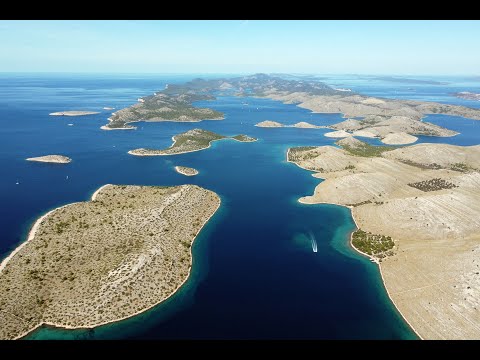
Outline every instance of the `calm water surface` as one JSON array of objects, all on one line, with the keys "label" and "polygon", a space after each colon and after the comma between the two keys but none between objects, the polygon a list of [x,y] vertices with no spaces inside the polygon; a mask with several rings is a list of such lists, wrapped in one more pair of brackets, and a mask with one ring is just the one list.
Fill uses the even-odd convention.
[{"label": "calm water surface", "polygon": [[[195,76],[165,75],[4,75],[0,77],[0,164],[3,172],[0,178],[1,217],[0,257],[4,257],[23,241],[33,221],[48,210],[71,202],[88,200],[93,192],[102,184],[175,185],[191,183],[216,191],[222,198],[222,207],[201,232],[193,247],[194,261],[191,277],[183,287],[167,301],[136,317],[90,330],[70,330],[42,328],[29,335],[29,339],[230,339],[282,338],[333,339],[410,339],[417,338],[388,299],[376,265],[349,248],[348,237],[354,226],[349,209],[332,205],[301,205],[296,199],[312,192],[319,180],[311,177],[311,173],[285,161],[286,152],[289,146],[333,144],[334,140],[323,136],[327,129],[258,128],[253,125],[266,119],[291,124],[304,120],[320,126],[342,121],[341,114],[312,114],[307,110],[265,99],[222,97],[215,101],[198,103],[225,112],[226,120],[195,123],[138,123],[137,131],[102,131],[98,128],[107,122],[109,114],[103,107],[121,108],[135,103],[137,98],[164,88],[165,84],[186,81]],[[241,143],[229,140],[219,141],[205,151],[166,157],[138,157],[127,155],[128,150],[140,147],[169,147],[173,135],[197,127],[225,135],[246,134],[260,139],[254,143]],[[480,137],[480,124],[467,119],[436,115],[427,120],[466,133],[447,139],[421,137],[420,141],[431,142],[438,141],[464,145],[477,144]],[[27,162],[24,158],[56,153],[71,157],[73,162],[64,166]],[[50,111],[75,110],[101,111],[98,115],[83,117],[50,117]],[[173,171],[176,165],[191,166],[201,171],[198,176],[187,178]],[[445,90],[438,96],[451,103],[460,103]],[[383,96],[391,95],[397,84],[390,84],[390,88],[381,89]],[[316,240],[318,251],[313,253],[310,236]],[[433,86],[424,86],[428,96]]]}]

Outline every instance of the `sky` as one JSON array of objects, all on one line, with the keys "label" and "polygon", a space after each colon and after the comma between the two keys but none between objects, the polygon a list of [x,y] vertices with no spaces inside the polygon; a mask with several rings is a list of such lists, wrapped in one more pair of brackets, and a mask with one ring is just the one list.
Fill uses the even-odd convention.
[{"label": "sky", "polygon": [[187,21],[113,21],[14,21],[2,20],[0,24],[0,72],[82,72],[123,73],[243,73],[266,72],[334,74],[459,75],[480,75],[480,21],[393,21],[275,21],[271,20]]}]

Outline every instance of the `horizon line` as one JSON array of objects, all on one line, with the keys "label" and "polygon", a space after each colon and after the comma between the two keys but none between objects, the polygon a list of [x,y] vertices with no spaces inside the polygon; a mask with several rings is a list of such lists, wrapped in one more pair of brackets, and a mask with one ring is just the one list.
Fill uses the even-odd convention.
[{"label": "horizon line", "polygon": [[208,71],[186,72],[119,72],[97,71],[0,71],[0,74],[93,74],[116,75],[132,74],[139,75],[195,75],[199,74],[220,75],[268,74],[291,75],[309,75],[313,76],[334,75],[366,76],[396,76],[400,77],[417,76],[425,77],[430,76],[452,76],[457,77],[461,76],[472,77],[479,77],[480,74],[474,74],[468,73],[460,74],[438,73],[432,74],[420,73],[416,74],[412,73],[411,74],[397,73],[367,73],[333,72],[329,73],[311,72],[288,72],[274,71],[270,72],[262,71],[240,72],[214,72]]}]

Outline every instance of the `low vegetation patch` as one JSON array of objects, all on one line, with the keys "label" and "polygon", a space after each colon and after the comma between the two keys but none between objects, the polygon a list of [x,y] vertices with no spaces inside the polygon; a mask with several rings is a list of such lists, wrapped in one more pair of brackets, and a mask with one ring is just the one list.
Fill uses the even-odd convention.
[{"label": "low vegetation patch", "polygon": [[340,145],[344,150],[355,156],[368,157],[376,157],[380,156],[384,152],[393,150],[397,148],[393,146],[374,146],[367,143],[363,143],[353,147],[346,145]]},{"label": "low vegetation patch", "polygon": [[354,247],[363,252],[369,255],[374,256],[378,258],[382,258],[393,255],[394,242],[390,236],[379,235],[370,233],[359,229],[355,231],[352,235],[352,243]]},{"label": "low vegetation patch", "polygon": [[440,178],[435,178],[433,179],[425,180],[420,182],[412,183],[408,183],[407,185],[418,189],[425,192],[434,191],[445,189],[449,189],[459,187],[453,183],[450,182]]}]

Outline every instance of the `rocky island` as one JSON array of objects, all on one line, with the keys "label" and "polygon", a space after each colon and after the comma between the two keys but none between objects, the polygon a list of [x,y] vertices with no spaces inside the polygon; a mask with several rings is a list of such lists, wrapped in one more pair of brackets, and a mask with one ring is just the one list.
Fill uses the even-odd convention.
[{"label": "rocky island", "polygon": [[280,123],[274,121],[266,120],[259,123],[255,124],[255,126],[260,127],[283,127],[284,125]]},{"label": "rocky island", "polygon": [[266,120],[259,123],[255,124],[255,126],[260,127],[272,128],[273,127],[287,127],[300,128],[311,129],[328,128],[325,126],[319,126],[311,124],[307,122],[299,122],[292,125],[285,125],[274,121]]},{"label": "rocky island", "polygon": [[201,129],[193,129],[186,132],[176,135],[172,138],[173,142],[172,146],[166,149],[149,149],[141,148],[128,151],[129,154],[139,156],[150,156],[173,155],[197,151],[199,151],[210,147],[211,142],[224,139],[233,139],[242,142],[252,142],[257,140],[257,139],[244,135],[238,135],[231,137],[224,136],[213,132]]},{"label": "rocky island", "polygon": [[418,139],[418,138],[412,135],[408,134],[404,132],[399,132],[395,133],[390,133],[381,139],[382,142],[389,145],[399,145],[415,143]]},{"label": "rocky island", "polygon": [[242,134],[238,135],[237,135],[230,137],[232,139],[241,142],[254,142],[258,140],[257,138],[252,137]]},{"label": "rocky island", "polygon": [[51,116],[84,116],[98,114],[101,112],[89,111],[64,111],[62,112],[55,112],[48,114]]},{"label": "rocky island", "polygon": [[480,94],[469,92],[459,92],[454,94],[456,97],[468,100],[473,100],[480,101]]},{"label": "rocky island", "polygon": [[69,163],[73,160],[72,159],[66,156],[60,155],[45,155],[47,156],[34,157],[25,159],[28,161],[41,162],[53,163],[64,164]]},{"label": "rocky island", "polygon": [[186,176],[194,176],[198,174],[199,173],[198,170],[197,170],[193,168],[181,166],[175,166],[175,170],[179,173]]},{"label": "rocky island", "polygon": [[32,228],[27,240],[0,264],[0,339],[18,339],[44,324],[72,329],[77,328],[90,328],[127,318],[145,311],[170,297],[188,278],[192,263],[192,243],[204,225],[220,206],[220,197],[213,192],[194,185],[166,187],[156,186],[129,186],[107,185],[95,191],[91,201],[69,204],[51,211],[38,219]]},{"label": "rocky island", "polygon": [[308,204],[331,203],[349,207],[358,229],[352,235],[351,241],[354,247],[378,263],[388,294],[405,318],[420,336],[427,339],[478,339],[480,335],[480,272],[478,257],[480,248],[480,146],[463,147],[444,144],[420,144],[398,148],[383,146],[371,146],[351,136],[336,142],[341,148],[329,146],[290,148],[286,159],[305,169],[315,171],[314,177],[326,179],[317,186],[313,195],[300,198],[300,202]]}]

